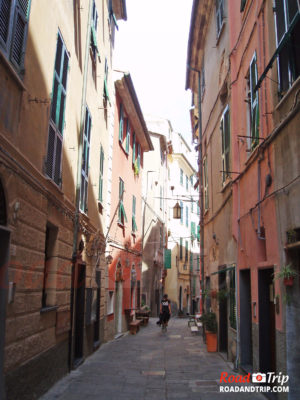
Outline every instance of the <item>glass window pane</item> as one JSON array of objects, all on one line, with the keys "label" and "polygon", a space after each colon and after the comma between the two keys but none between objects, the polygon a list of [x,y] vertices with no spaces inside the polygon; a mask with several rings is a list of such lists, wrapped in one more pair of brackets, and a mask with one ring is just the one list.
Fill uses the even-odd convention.
[{"label": "glass window pane", "polygon": [[56,53],[55,68],[56,73],[57,71],[58,76],[60,76],[61,72],[61,65],[62,51],[63,43],[61,38],[59,34],[58,37]]}]

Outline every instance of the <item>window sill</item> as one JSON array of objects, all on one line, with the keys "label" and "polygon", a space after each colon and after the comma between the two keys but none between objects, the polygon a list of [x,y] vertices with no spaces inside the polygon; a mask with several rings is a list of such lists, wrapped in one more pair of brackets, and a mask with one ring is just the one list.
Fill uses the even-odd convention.
[{"label": "window sill", "polygon": [[52,186],[58,190],[61,195],[64,195],[64,193],[61,187],[62,186],[57,185],[52,178],[47,175],[45,175],[45,178],[51,185]]},{"label": "window sill", "polygon": [[0,58],[4,63],[8,69],[8,70],[13,78],[16,82],[20,88],[21,90],[26,91],[28,91],[27,90],[23,82],[11,64],[7,59],[3,52],[0,49]]},{"label": "window sill", "polygon": [[45,314],[50,312],[55,311],[58,309],[58,306],[45,306],[47,307],[42,307],[40,310],[40,314]]}]

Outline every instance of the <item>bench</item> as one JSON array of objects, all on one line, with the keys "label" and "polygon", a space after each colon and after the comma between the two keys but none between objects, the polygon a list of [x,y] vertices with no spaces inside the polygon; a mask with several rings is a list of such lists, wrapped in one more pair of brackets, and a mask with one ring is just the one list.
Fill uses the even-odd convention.
[{"label": "bench", "polygon": [[141,325],[142,320],[136,320],[131,322],[130,323],[129,325],[130,329],[130,333],[132,334],[136,334],[139,330],[140,325]]}]

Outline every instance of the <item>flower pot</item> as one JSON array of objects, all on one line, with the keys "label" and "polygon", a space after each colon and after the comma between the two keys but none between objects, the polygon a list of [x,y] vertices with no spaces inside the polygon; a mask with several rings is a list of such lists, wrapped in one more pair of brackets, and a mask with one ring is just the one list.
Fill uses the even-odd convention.
[{"label": "flower pot", "polygon": [[216,352],[217,350],[217,333],[213,333],[208,331],[206,331],[206,341],[207,351],[210,352]]},{"label": "flower pot", "polygon": [[294,278],[295,277],[292,277],[288,278],[284,278],[284,279],[283,281],[285,286],[293,286]]}]

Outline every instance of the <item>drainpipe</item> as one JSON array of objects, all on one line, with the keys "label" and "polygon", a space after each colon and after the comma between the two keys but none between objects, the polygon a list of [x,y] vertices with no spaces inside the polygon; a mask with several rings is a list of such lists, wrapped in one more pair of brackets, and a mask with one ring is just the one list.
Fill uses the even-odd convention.
[{"label": "drainpipe", "polygon": [[82,161],[83,143],[83,134],[85,119],[86,96],[87,88],[88,67],[89,55],[90,38],[91,26],[92,0],[89,0],[88,16],[86,40],[84,65],[83,74],[82,96],[81,105],[81,110],[80,129],[78,153],[77,164],[77,171],[75,203],[76,208],[75,213],[74,229],[73,244],[72,267],[71,296],[70,303],[71,323],[69,339],[69,369],[72,369],[73,363],[73,335],[74,315],[75,273],[77,257],[77,247],[79,223],[79,216],[80,212],[79,208],[80,202],[80,194],[81,172]]},{"label": "drainpipe", "polygon": [[240,337],[239,318],[239,309],[238,304],[239,306],[238,299],[238,287],[237,280],[238,276],[237,265],[235,265],[235,291],[236,311],[236,326],[237,346],[236,353],[235,366],[235,370],[238,371],[239,360],[240,344]]},{"label": "drainpipe", "polygon": [[261,159],[259,159],[258,162],[258,183],[257,181],[258,189],[258,222],[257,235],[258,239],[263,240],[265,240],[265,237],[262,237],[261,234],[261,186],[260,188],[261,180]]}]

